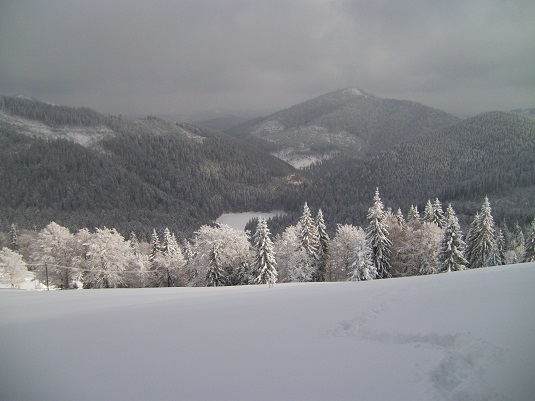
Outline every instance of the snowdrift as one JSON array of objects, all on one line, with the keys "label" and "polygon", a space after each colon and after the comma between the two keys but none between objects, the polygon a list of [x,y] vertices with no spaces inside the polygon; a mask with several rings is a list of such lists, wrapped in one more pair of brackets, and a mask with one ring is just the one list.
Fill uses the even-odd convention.
[{"label": "snowdrift", "polygon": [[417,277],[360,282],[291,284],[235,287],[58,291],[43,292],[0,289],[0,400],[382,400],[532,400],[534,396],[535,337],[535,263]]}]

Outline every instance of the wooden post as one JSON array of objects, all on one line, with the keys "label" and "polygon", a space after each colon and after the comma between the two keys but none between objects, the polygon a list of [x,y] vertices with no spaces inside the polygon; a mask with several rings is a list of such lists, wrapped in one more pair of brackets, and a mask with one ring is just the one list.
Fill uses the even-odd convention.
[{"label": "wooden post", "polygon": [[45,269],[46,277],[46,281],[47,291],[49,291],[49,281],[48,272],[47,263],[45,263]]}]

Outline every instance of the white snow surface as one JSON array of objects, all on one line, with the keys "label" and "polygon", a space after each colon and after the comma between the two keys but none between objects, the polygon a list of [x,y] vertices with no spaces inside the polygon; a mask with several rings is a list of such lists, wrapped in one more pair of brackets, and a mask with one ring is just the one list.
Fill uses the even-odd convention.
[{"label": "white snow surface", "polygon": [[115,135],[114,131],[105,126],[84,127],[67,125],[60,127],[51,127],[39,121],[32,120],[0,111],[0,124],[6,124],[14,128],[17,132],[22,133],[28,136],[47,139],[66,139],[87,147],[107,137]]},{"label": "white snow surface", "polygon": [[412,400],[532,400],[534,395],[535,337],[535,263],[530,263],[416,277],[359,282],[286,284],[242,287],[47,291],[0,290],[0,400]]}]

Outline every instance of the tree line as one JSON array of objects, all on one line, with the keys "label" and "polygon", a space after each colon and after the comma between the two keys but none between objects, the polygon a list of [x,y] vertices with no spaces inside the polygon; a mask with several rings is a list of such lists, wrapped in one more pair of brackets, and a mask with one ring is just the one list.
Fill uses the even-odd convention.
[{"label": "tree line", "polygon": [[92,232],[84,228],[74,233],[53,221],[40,231],[26,231],[21,234],[13,224],[0,253],[0,278],[4,282],[15,287],[22,282],[28,269],[33,270],[37,279],[58,289],[89,288],[198,286],[220,286],[292,282],[355,281],[438,273],[505,264],[535,261],[535,218],[526,234],[517,224],[511,231],[506,225],[497,226],[487,197],[476,214],[465,236],[462,231],[451,203],[444,209],[439,199],[427,202],[422,213],[412,204],[406,216],[399,210],[386,209],[377,189],[367,214],[365,227],[339,223],[332,240],[327,231],[322,210],[314,218],[307,202],[297,223],[289,226],[279,234],[272,236],[265,220],[258,218],[254,232],[237,230],[225,225],[203,225],[188,239],[180,241],[168,227],[160,234],[154,229],[149,242],[140,241],[134,232],[127,240],[115,229],[99,228]]}]

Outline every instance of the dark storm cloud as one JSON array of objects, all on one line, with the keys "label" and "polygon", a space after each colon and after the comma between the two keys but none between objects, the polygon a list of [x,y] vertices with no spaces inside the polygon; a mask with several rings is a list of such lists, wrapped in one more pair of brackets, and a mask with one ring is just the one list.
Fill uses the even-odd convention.
[{"label": "dark storm cloud", "polygon": [[230,111],[276,109],[346,86],[356,86],[380,96],[411,99],[458,113],[471,113],[485,110],[535,106],[535,1],[523,1],[319,1],[249,1],[245,0],[197,1],[35,1],[13,0],[0,2],[0,93],[26,93],[50,102],[90,106],[102,111],[118,113],[154,113],[189,112],[219,109]]}]

